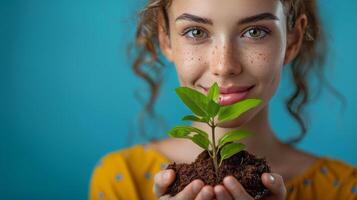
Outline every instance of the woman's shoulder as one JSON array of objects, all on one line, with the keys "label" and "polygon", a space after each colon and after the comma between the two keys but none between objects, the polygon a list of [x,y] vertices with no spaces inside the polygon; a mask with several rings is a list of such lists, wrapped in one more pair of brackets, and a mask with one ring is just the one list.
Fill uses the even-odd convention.
[{"label": "woman's shoulder", "polygon": [[108,197],[108,199],[141,199],[140,195],[152,196],[151,192],[152,188],[154,174],[155,174],[162,169],[166,168],[167,163],[165,159],[156,152],[151,150],[140,144],[141,145],[136,145],[113,152],[111,152],[103,156],[95,167],[92,174],[90,188],[90,199],[97,199],[104,196]]},{"label": "woman's shoulder", "polygon": [[330,171],[330,175],[333,176],[335,177],[333,178],[357,178],[357,169],[356,167],[345,162],[341,160],[332,159],[328,158],[322,158],[322,164],[323,166],[321,170],[320,171],[327,173],[328,169]]},{"label": "woman's shoulder", "polygon": [[[301,199],[306,197],[311,196],[319,197],[327,199],[333,199],[339,197],[343,197],[343,199],[357,199],[357,168],[343,161],[329,158],[326,157],[322,157],[317,159],[315,163],[306,170],[302,175],[297,177],[293,180],[287,184],[288,194],[290,197],[297,196]],[[304,194],[304,197],[298,196]],[[294,197],[289,199],[295,199]]]},{"label": "woman's shoulder", "polygon": [[325,157],[320,157],[317,162],[316,160],[315,166],[312,166],[311,174],[307,174],[307,176],[313,176],[320,178],[320,177],[325,179],[321,179],[325,181],[330,180],[338,180],[341,182],[348,181],[352,181],[356,183],[357,183],[357,168],[341,160],[333,159]]},{"label": "woman's shoulder", "polygon": [[128,167],[134,169],[144,169],[149,167],[151,167],[146,165],[150,165],[154,162],[158,162],[167,163],[167,160],[161,155],[157,152],[152,149],[148,148],[148,144],[137,144],[132,146],[108,153],[101,158],[98,165],[97,166],[108,166],[112,169],[114,168],[110,166],[124,167]]}]

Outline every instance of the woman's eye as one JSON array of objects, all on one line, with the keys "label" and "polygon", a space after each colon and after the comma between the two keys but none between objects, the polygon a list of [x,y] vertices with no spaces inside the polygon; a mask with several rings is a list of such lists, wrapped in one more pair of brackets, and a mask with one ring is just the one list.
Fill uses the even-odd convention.
[{"label": "woman's eye", "polygon": [[207,37],[207,33],[203,30],[196,28],[191,28],[184,32],[184,35],[189,38],[191,39],[198,40],[202,39],[206,37]]},{"label": "woman's eye", "polygon": [[252,28],[246,31],[243,35],[245,37],[246,37],[254,39],[261,39],[265,37],[269,32],[265,30],[261,29],[263,28],[254,27],[256,28]]}]

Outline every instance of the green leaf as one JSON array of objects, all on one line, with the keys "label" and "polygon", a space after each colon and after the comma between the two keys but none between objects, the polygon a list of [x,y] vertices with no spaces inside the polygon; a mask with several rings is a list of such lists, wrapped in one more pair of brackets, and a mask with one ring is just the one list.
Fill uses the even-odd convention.
[{"label": "green leaf", "polygon": [[185,117],[181,119],[184,121],[191,121],[202,122],[206,122],[206,120],[202,118],[202,119],[196,116],[192,115],[187,115],[189,116],[185,116]]},{"label": "green leaf", "polygon": [[211,117],[215,117],[219,111],[220,107],[221,106],[212,100],[209,100],[208,107],[207,111],[210,116]]},{"label": "green leaf", "polygon": [[189,138],[189,134],[191,133],[189,130],[184,127],[177,126],[179,127],[176,127],[172,129],[168,132],[168,134],[170,137],[179,138]]},{"label": "green leaf", "polygon": [[189,139],[191,140],[202,148],[206,150],[208,150],[209,143],[208,134],[205,132],[197,128],[188,126],[178,126],[169,131],[168,135],[171,137],[178,138],[184,138]]},{"label": "green leaf", "polygon": [[191,139],[192,141],[202,148],[206,150],[208,150],[209,142],[208,138],[206,138],[199,134],[194,135]]},{"label": "green leaf", "polygon": [[226,143],[237,141],[252,135],[250,132],[248,132],[240,130],[234,130],[227,133],[219,139],[218,145],[218,149],[219,148],[223,147]]},{"label": "green leaf", "polygon": [[209,122],[210,118],[210,116],[205,116],[207,117],[202,117],[202,120],[207,123]]},{"label": "green leaf", "polygon": [[247,99],[242,101],[241,101],[232,105],[221,107],[221,108],[218,114],[218,119],[220,123],[221,123],[232,120],[237,118],[242,114],[251,109],[261,104],[262,102],[262,100],[258,99]]},{"label": "green leaf", "polygon": [[219,95],[219,88],[217,83],[214,83],[210,88],[208,92],[208,96],[207,94],[208,99],[212,100],[216,102],[218,101]]},{"label": "green leaf", "polygon": [[193,137],[191,136],[192,134],[190,133],[194,133],[199,134],[206,138],[208,138],[208,134],[205,132],[197,128],[189,126],[177,126],[175,127],[169,131],[168,135],[171,137],[178,138],[189,138]]},{"label": "green leaf", "polygon": [[229,158],[237,153],[241,151],[245,148],[245,145],[241,143],[232,143],[225,145],[220,152],[221,159],[220,163],[224,160]]},{"label": "green leaf", "polygon": [[176,89],[176,92],[177,94],[187,107],[195,114],[199,116],[207,116],[207,112],[206,112],[208,101],[207,97],[203,94],[193,89],[186,87],[180,87]]}]

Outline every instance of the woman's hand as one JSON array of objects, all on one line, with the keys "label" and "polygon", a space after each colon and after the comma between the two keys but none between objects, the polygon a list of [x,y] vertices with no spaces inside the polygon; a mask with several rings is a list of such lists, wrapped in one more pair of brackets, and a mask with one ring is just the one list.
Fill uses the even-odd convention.
[{"label": "woman's hand", "polygon": [[[226,176],[223,181],[223,185],[216,185],[214,188],[215,195],[217,200],[254,200],[245,190],[241,184],[232,176]],[[270,200],[281,200],[285,199],[286,194],[286,190],[284,182],[282,176],[279,175],[274,173],[266,173],[262,174],[262,181],[266,188],[268,188],[271,192],[271,194],[265,198],[263,199]]]},{"label": "woman's hand", "polygon": [[204,185],[203,181],[199,180],[195,180],[186,186],[183,190],[173,197],[169,195],[162,196],[167,190],[167,188],[171,185],[175,178],[175,173],[173,170],[169,169],[170,170],[163,170],[159,172],[155,175],[154,182],[154,186],[153,190],[156,196],[161,200],[213,200],[214,198],[214,194],[213,187],[208,185],[204,186]]}]

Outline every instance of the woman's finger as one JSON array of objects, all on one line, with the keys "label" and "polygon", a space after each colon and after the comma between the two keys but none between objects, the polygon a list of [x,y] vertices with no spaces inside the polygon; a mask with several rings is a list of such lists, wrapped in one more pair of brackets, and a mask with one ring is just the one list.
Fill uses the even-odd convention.
[{"label": "woman's finger", "polygon": [[165,193],[166,193],[167,189],[175,179],[175,172],[171,169],[167,170],[163,170],[157,173],[154,178],[154,182],[153,191],[155,195],[159,198],[160,197]]},{"label": "woman's finger", "polygon": [[164,196],[162,196],[158,199],[160,200],[170,200],[171,196],[168,194]]},{"label": "woman's finger", "polygon": [[233,198],[230,194],[225,188],[224,186],[220,185],[216,185],[214,188],[215,195],[217,200],[233,200]]},{"label": "woman's finger", "polygon": [[196,179],[189,184],[180,192],[172,199],[179,200],[194,200],[199,193],[203,187],[204,185],[203,181]]},{"label": "woman's finger", "polygon": [[253,198],[248,194],[240,183],[232,176],[226,176],[223,181],[224,185],[230,193],[232,195],[233,199],[238,200],[253,200]]},{"label": "woman's finger", "polygon": [[215,196],[214,194],[213,187],[209,185],[207,185],[203,187],[200,191],[195,199],[196,200],[213,200]]},{"label": "woman's finger", "polygon": [[278,175],[280,174],[270,173],[263,173],[262,176],[262,181],[266,188],[267,188],[271,191],[271,195],[269,195],[268,199],[281,200],[285,199],[286,195],[286,189],[282,176]]}]

